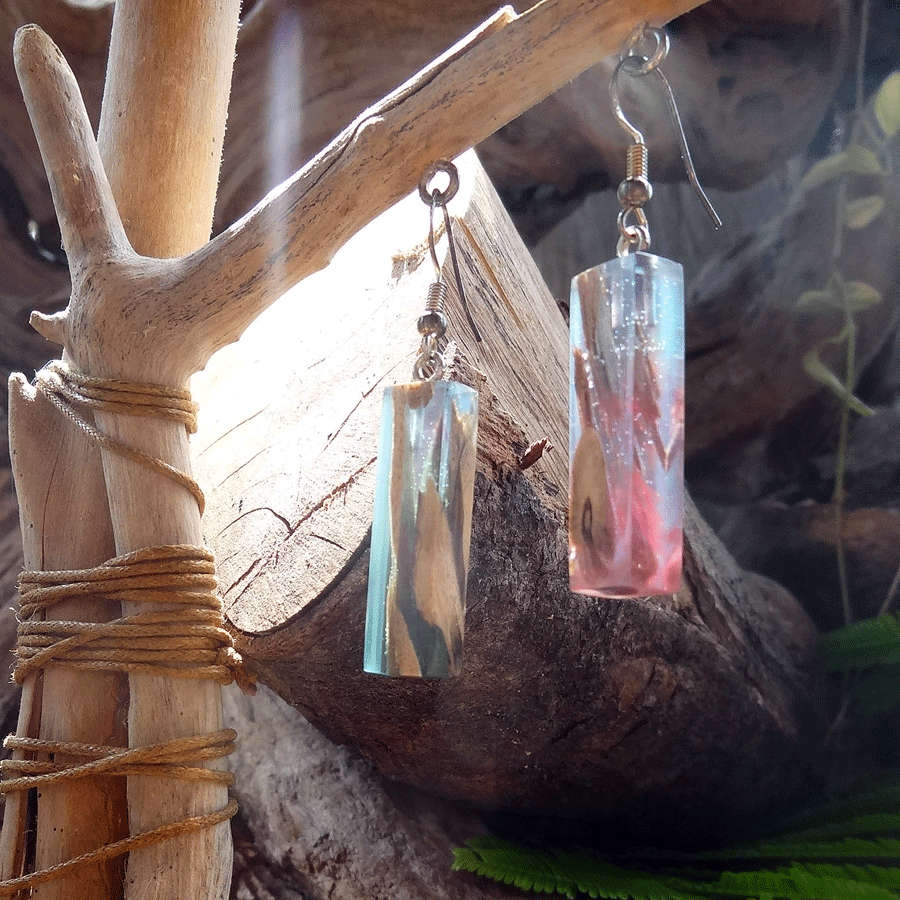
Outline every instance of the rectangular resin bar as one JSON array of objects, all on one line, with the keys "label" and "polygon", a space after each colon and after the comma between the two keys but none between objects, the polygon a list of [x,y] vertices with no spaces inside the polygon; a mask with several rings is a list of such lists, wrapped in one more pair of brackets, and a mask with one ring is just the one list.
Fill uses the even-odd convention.
[{"label": "rectangular resin bar", "polygon": [[442,677],[458,674],[461,668],[466,589],[474,486],[478,396],[476,390],[451,380],[396,385],[385,390],[378,455],[368,591],[364,669],[373,674]]},{"label": "rectangular resin bar", "polygon": [[684,346],[683,277],[681,264],[644,252],[635,252],[586,271],[573,279],[570,314],[570,586],[573,591],[603,597],[643,596],[676,592],[681,584],[684,444]]}]

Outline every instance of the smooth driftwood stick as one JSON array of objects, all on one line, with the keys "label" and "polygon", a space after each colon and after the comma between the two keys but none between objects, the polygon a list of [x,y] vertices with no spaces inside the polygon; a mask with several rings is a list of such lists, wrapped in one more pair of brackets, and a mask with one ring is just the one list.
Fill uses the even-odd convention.
[{"label": "smooth driftwood stick", "polygon": [[[115,13],[98,144],[128,239],[137,252],[149,257],[180,256],[202,245],[210,238],[237,32],[240,0],[210,0],[176,5],[166,0],[120,0]],[[117,551],[123,553],[146,547],[181,543],[203,545],[199,512],[194,498],[179,486],[111,453],[102,454]],[[232,864],[230,823],[226,823],[132,853],[128,863],[125,896],[128,900],[192,898],[215,900],[228,896]],[[129,679],[129,745],[134,746],[216,731],[222,728],[221,687],[216,681],[133,675]],[[187,817],[213,812],[227,804],[227,788],[217,785],[134,777],[128,783],[130,827],[134,834]],[[189,473],[191,469],[187,431],[178,424],[98,414],[99,425],[113,437]],[[140,378],[155,382],[160,376],[150,367]],[[107,345],[107,358],[114,361],[121,348]],[[125,614],[140,611],[124,603]]]},{"label": "smooth driftwood stick", "polygon": [[[75,116],[76,142],[92,147],[90,166],[56,156],[60,178],[82,184],[101,199],[92,210],[81,209],[77,227],[65,228],[73,275],[73,309],[78,309],[79,263],[92,253],[105,256],[131,250],[115,210],[114,190],[127,208],[144,209],[143,216],[133,215],[134,239],[147,255],[181,254],[206,242],[210,229],[238,16],[237,0],[176,14],[165,3],[121,3],[117,10],[105,119],[100,131],[109,155],[139,159],[135,168],[163,173],[165,190],[157,194],[157,179],[132,177],[127,165],[118,164],[113,189],[107,184],[83,107]],[[202,544],[197,504],[179,487],[115,458],[103,460],[118,552],[141,548],[172,543]],[[220,898],[227,895],[232,867],[228,824],[133,853],[129,861],[126,897],[184,897]],[[130,680],[129,737],[132,747],[221,728],[221,688],[209,681],[194,683],[135,675]],[[131,833],[217,810],[228,801],[224,787],[134,778],[128,783]],[[98,415],[99,426],[121,440],[188,472],[190,468],[184,428]],[[20,33],[16,52],[23,84],[41,82],[37,92],[77,98],[77,86],[63,67],[27,66],[29,36],[39,41],[44,37],[33,28]],[[113,337],[95,349],[108,360],[92,370],[102,375],[116,371],[120,349]],[[38,135],[47,136],[46,110],[39,103],[28,102]],[[145,381],[162,380],[151,363],[130,376]],[[148,129],[143,136],[136,125],[117,130],[133,113]],[[199,125],[194,114],[195,106],[211,112]],[[124,290],[117,299],[127,303],[129,296]],[[182,122],[181,132],[171,122]]]},{"label": "smooth driftwood stick", "polygon": [[[10,380],[10,445],[22,529],[25,569],[67,570],[96,566],[116,553],[98,451],[83,434],[19,376]],[[128,684],[123,676],[49,668],[43,675],[28,678],[23,687],[17,735],[112,746],[127,745],[123,705]],[[124,778],[97,778],[44,786],[38,794],[33,869],[41,870],[127,836],[128,828]],[[113,900],[122,896],[123,858],[82,868],[75,877],[38,884],[31,896],[44,900]],[[27,797],[23,792],[7,796],[0,846],[0,879],[6,880],[23,874]],[[46,617],[75,621],[102,621],[119,616],[120,606],[87,597],[58,604]]]},{"label": "smooth driftwood stick", "polygon": [[[11,453],[22,525],[25,570],[90,568],[114,554],[101,462],[90,441],[19,375],[10,381],[10,421]],[[22,717],[36,713],[32,731],[17,731],[43,739],[120,746],[127,742],[122,709],[126,683],[122,676],[51,667],[40,677],[30,677],[23,688]],[[128,835],[124,778],[79,779],[42,787],[38,793],[34,868],[40,870],[75,857]],[[121,896],[123,862],[121,858],[80,869],[76,878],[55,880],[34,887],[31,897],[43,900],[104,900]],[[4,827],[3,878],[22,875],[13,846],[24,843],[23,821],[13,810],[24,809],[25,794],[17,793],[8,798]],[[47,617],[72,621],[104,621],[119,616],[119,606],[89,597],[55,605]]]}]

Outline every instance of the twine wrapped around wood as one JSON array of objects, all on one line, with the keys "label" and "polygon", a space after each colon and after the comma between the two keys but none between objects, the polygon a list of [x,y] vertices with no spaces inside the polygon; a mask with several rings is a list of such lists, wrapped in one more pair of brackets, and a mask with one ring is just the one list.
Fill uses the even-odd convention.
[{"label": "twine wrapped around wood", "polygon": [[192,494],[197,502],[201,517],[205,507],[205,497],[198,483],[185,473],[164,462],[114,439],[90,423],[77,411],[76,406],[80,405],[94,410],[118,413],[131,416],[152,416],[183,423],[189,433],[195,433],[197,405],[191,401],[189,392],[160,385],[143,384],[81,375],[72,371],[63,361],[55,360],[36,373],[35,384],[56,407],[69,418],[101,447],[133,461],[178,483]]},{"label": "twine wrapped around wood", "polygon": [[[215,680],[225,685],[234,679],[246,693],[255,690],[225,627],[212,553],[205,548],[182,544],[144,549],[109,560],[100,566],[80,570],[23,572],[19,578],[20,610],[14,679],[19,683],[49,666]],[[228,729],[135,748],[109,747],[12,735],[3,744],[17,756],[0,764],[6,779],[0,785],[0,793],[26,791],[54,783],[82,778],[141,775],[232,786],[232,774],[198,764],[225,757],[233,751],[236,733]],[[128,415],[155,415],[184,424],[189,433],[196,429],[196,407],[185,390],[80,376],[58,360],[37,374],[36,383],[56,407],[99,444],[180,483],[196,497],[202,510],[203,494],[191,477],[100,432],[78,412],[75,405]],[[206,815],[189,817],[97,848],[76,858],[0,883],[0,896],[6,896],[131,851],[221,823],[234,815],[238,806],[232,798],[224,807]],[[45,614],[58,604],[86,595],[114,603],[163,604],[167,607],[98,623],[44,619]]]},{"label": "twine wrapped around wood", "polygon": [[[35,671],[53,665],[110,671],[139,672],[182,678],[212,678],[225,685],[236,679],[243,688],[248,684],[229,632],[224,628],[212,553],[206,549],[178,545],[148,549],[119,557],[92,569],[72,571],[22,572],[19,581],[21,618],[16,649],[17,663],[13,676],[18,684]],[[172,610],[141,613],[103,623],[34,620],[35,616],[54,605],[84,594],[117,602],[123,601],[173,604]]]}]

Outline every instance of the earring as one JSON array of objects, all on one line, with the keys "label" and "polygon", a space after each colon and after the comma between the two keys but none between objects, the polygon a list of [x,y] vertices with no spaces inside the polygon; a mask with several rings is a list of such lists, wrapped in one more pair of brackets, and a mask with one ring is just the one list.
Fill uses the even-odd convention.
[{"label": "earring", "polygon": [[[445,360],[438,348],[448,326],[443,311],[448,291],[435,252],[435,214],[441,210],[457,287],[464,310],[476,336],[480,340],[465,303],[447,204],[459,188],[458,172],[453,164],[442,159],[428,168],[419,183],[419,195],[430,208],[429,246],[437,277],[428,292],[424,311],[417,321],[422,345],[413,370],[414,383],[393,385],[385,390],[376,471],[376,484],[371,541],[365,641],[364,670],[372,674],[443,677],[459,674],[461,669],[466,587],[473,503],[478,406],[477,390],[452,380],[442,380]],[[446,190],[428,190],[428,184],[441,172],[450,179]]]},{"label": "earring", "polygon": [[684,290],[681,264],[649,253],[650,233],[644,207],[653,193],[647,177],[647,148],[642,134],[624,115],[618,96],[621,72],[638,77],[654,72],[662,86],[678,135],[688,177],[718,228],[721,223],[697,180],[670,85],[658,67],[669,51],[666,32],[645,24],[637,28],[623,46],[609,85],[615,117],[634,142],[627,150],[626,177],[617,190],[621,206],[617,258],[577,275],[572,282],[570,312],[570,477],[569,556],[570,588],[577,593],[616,598],[673,593],[680,588],[682,564],[684,432]]}]

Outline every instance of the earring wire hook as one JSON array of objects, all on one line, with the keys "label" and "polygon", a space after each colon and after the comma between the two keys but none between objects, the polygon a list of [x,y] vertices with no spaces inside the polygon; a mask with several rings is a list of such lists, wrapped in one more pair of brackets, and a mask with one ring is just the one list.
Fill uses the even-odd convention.
[{"label": "earring wire hook", "polygon": [[[644,23],[635,29],[624,44],[610,81],[609,92],[613,112],[619,124],[632,139],[635,144],[645,144],[644,136],[625,115],[619,96],[619,78],[622,71],[634,77],[642,77],[651,73],[655,74],[663,90],[663,94],[678,137],[682,158],[688,179],[716,228],[721,227],[722,222],[699,182],[690,153],[675,99],[671,86],[659,66],[669,52],[669,37],[665,31]],[[649,56],[634,52],[642,42],[649,38],[655,39],[655,47]]]},{"label": "earring wire hook", "polygon": [[[482,342],[482,338],[471,314],[463,284],[447,203],[457,193],[459,185],[458,171],[453,163],[447,160],[438,160],[427,168],[419,183],[420,198],[429,206],[429,250],[435,270],[437,281],[444,281],[436,250],[434,219],[435,209],[440,208],[443,214],[444,228],[447,238],[456,287],[465,316],[477,342]],[[435,175],[441,171],[450,179],[448,186],[443,192],[434,187],[429,194],[428,184]]]}]

